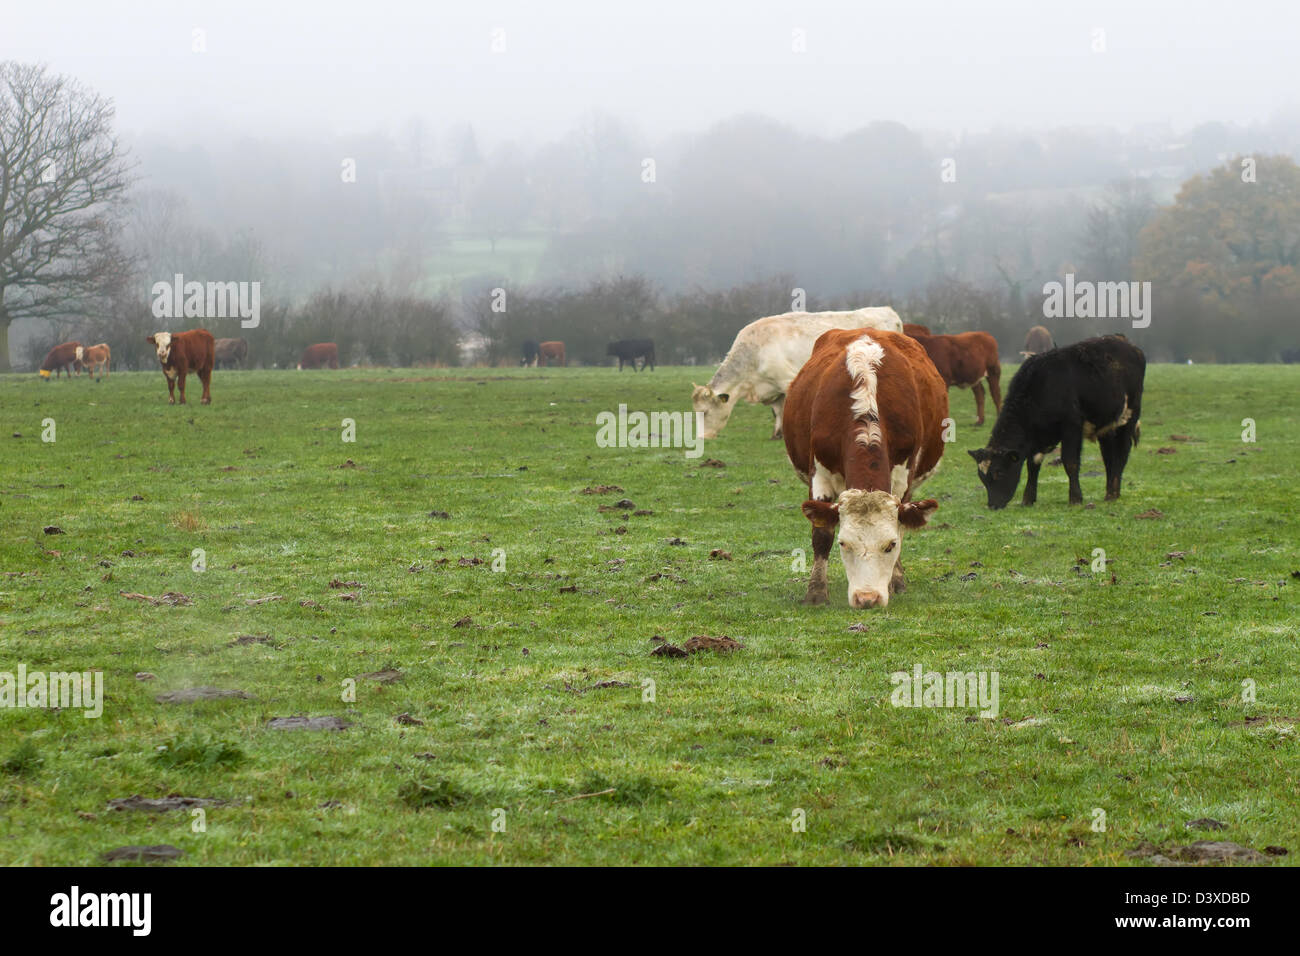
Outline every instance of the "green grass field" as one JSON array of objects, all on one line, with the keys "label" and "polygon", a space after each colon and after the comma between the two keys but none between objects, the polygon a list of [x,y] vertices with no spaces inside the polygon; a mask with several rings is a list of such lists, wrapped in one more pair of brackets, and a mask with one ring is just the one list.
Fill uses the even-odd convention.
[{"label": "green grass field", "polygon": [[[1063,470],[1044,467],[1037,506],[989,513],[967,449],[984,444],[968,392],[950,393],[958,439],[925,492],[942,503],[930,527],[904,540],[909,589],[882,611],[850,611],[838,558],[832,558],[830,606],[806,608],[793,551],[810,547],[803,492],[762,407],[744,407],[705,452],[720,468],[670,449],[600,449],[595,440],[598,411],[686,409],[694,368],[621,375],[608,369],[216,373],[212,406],[168,406],[160,373],[115,374],[103,384],[0,377],[0,671],[103,670],[106,702],[98,720],[72,710],[0,709],[0,863],[85,865],[122,844],[175,844],[182,864],[1128,864],[1127,848],[1221,839],[1300,854],[1298,621],[1300,400],[1295,367],[1149,367],[1141,433],[1119,503],[1102,503],[1103,476],[1082,478],[1087,507],[1068,508]],[[891,707],[891,672],[997,671],[1000,710]],[[112,811],[107,802],[136,794],[230,800],[204,813]],[[676,644],[696,635],[728,635],[745,645],[730,655],[651,656],[656,634]],[[341,717],[344,731],[283,731],[267,722],[294,715]],[[250,695],[189,703],[156,702],[156,695],[205,685]],[[153,605],[121,594],[183,593],[193,604]],[[1206,816],[1227,825],[1218,834],[1184,828]],[[1095,444],[1085,445],[1085,473],[1102,471]],[[1242,442],[1242,418],[1255,419],[1258,441]],[[355,420],[355,443],[341,441],[343,418]],[[1093,574],[1094,549],[1104,549],[1108,570]],[[56,442],[42,442],[43,420],[54,419]],[[395,683],[357,677],[399,670]]]}]

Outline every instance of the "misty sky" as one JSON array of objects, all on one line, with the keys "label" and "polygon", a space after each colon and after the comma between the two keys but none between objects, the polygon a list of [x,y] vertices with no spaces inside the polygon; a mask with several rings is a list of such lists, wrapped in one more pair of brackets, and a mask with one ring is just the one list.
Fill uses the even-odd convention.
[{"label": "misty sky", "polygon": [[[692,130],[741,112],[763,112],[814,134],[837,135],[875,120],[892,119],[916,128],[957,132],[1001,126],[1131,125],[1170,122],[1182,129],[1210,119],[1248,123],[1300,104],[1294,43],[1300,32],[1300,4],[1254,0],[1149,2],[770,2],[539,0],[535,2],[372,0],[165,2],[110,0],[21,4],[6,0],[0,26],[0,59],[45,62],[117,101],[120,129],[129,135],[170,130],[188,137],[395,130],[419,115],[436,129],[471,122],[483,143],[553,139],[596,109],[614,114],[651,139]],[[192,29],[206,29],[207,53],[192,53]],[[792,53],[792,30],[805,30],[807,53]],[[1091,52],[1095,28],[1105,30],[1106,53]],[[504,30],[505,53],[491,51],[496,28]]]}]

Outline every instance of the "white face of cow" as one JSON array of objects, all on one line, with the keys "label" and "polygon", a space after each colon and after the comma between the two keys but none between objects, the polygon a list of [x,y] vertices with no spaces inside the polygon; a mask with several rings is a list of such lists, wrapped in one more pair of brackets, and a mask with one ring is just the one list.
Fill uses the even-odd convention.
[{"label": "white face of cow", "polygon": [[153,338],[156,350],[157,356],[160,362],[165,365],[169,357],[171,345],[171,337],[170,333],[164,332],[159,332],[154,334]]},{"label": "white face of cow", "polygon": [[725,425],[735,405],[728,393],[717,394],[710,387],[695,385],[692,396],[693,406],[698,416],[697,421],[699,425],[698,436],[703,439],[714,439]]},{"label": "white face of cow", "polygon": [[933,499],[904,503],[888,492],[850,489],[841,493],[836,504],[809,501],[805,505],[805,513],[812,509],[811,520],[838,523],[839,547],[847,578],[848,603],[855,608],[887,607],[890,596],[890,585],[900,558],[903,528],[920,528],[939,505]]}]

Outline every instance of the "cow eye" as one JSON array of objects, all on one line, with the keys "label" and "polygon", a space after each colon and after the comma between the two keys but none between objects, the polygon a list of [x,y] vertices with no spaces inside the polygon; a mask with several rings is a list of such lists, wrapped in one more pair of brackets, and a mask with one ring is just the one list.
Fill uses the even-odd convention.
[{"label": "cow eye", "polygon": [[896,546],[897,542],[895,541],[890,541],[883,549],[883,553],[891,553]]}]

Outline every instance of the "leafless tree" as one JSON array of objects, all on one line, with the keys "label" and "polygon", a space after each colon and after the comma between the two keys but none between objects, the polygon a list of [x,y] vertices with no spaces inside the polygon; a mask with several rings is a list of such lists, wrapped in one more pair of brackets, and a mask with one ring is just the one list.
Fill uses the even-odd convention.
[{"label": "leafless tree", "polygon": [[129,270],[130,262],[118,240],[118,223],[131,169],[112,130],[114,105],[71,79],[50,74],[44,66],[0,61],[0,371],[9,369],[8,329],[14,319],[35,318],[65,321],[72,316],[94,317],[109,306],[105,292]]}]

